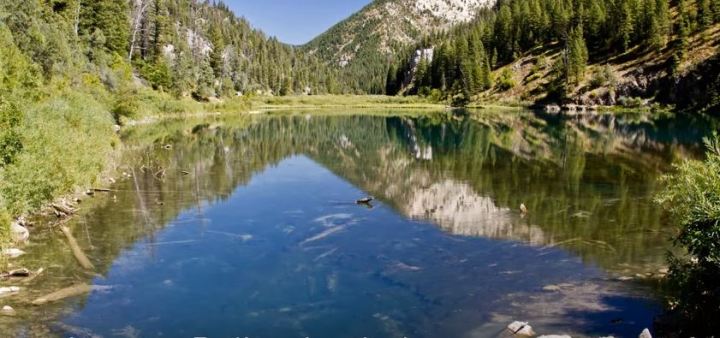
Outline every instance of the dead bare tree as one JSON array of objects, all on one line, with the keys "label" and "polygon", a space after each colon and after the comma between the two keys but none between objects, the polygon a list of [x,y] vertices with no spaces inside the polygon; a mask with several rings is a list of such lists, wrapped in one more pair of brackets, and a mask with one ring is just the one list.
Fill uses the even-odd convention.
[{"label": "dead bare tree", "polygon": [[142,22],[145,17],[146,13],[152,2],[151,0],[132,0],[131,25],[132,23],[131,39],[130,48],[128,58],[128,60],[132,60],[132,57],[134,53],[137,38],[140,28]]}]

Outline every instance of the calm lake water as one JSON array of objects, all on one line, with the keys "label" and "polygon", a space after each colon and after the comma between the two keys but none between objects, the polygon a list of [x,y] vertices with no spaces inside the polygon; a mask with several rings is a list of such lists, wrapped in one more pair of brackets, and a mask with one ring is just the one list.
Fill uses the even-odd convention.
[{"label": "calm lake water", "polygon": [[[124,178],[111,186],[114,191],[83,201],[81,214],[67,224],[98,270],[91,273],[80,269],[62,235],[52,231],[33,231],[33,243],[15,265],[47,270],[30,285],[27,294],[1,300],[19,310],[18,317],[0,317],[0,332],[13,336],[246,337],[505,337],[504,326],[515,320],[529,321],[538,333],[597,337],[601,336],[636,337],[663,310],[653,280],[663,265],[673,232],[651,197],[662,186],[658,179],[676,159],[697,156],[706,125],[698,122],[667,118],[654,121],[640,118],[604,116],[562,117],[528,113],[482,113],[471,117],[446,113],[419,116],[299,114],[166,122],[128,129],[123,136],[128,146]],[[80,281],[98,286],[91,294],[40,307],[30,307],[25,301]],[[374,195],[372,207],[354,204],[356,199]],[[520,213],[521,202],[530,210],[526,216]]]}]

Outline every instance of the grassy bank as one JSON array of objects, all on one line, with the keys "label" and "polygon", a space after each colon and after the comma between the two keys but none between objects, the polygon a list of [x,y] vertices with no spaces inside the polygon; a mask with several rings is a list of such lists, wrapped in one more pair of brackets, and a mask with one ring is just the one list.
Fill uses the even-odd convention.
[{"label": "grassy bank", "polygon": [[434,102],[425,98],[414,96],[409,96],[405,97],[401,96],[361,95],[319,95],[315,96],[294,96],[272,97],[257,97],[252,99],[253,109],[261,110],[307,109],[339,108],[378,109],[386,108],[389,109],[441,109],[446,108],[444,104]]},{"label": "grassy bank", "polygon": [[[0,168],[0,221],[3,237],[7,237],[9,223],[16,217],[36,212],[57,199],[82,192],[92,187],[106,185],[110,180],[124,146],[116,132],[118,125],[150,123],[168,118],[182,118],[211,113],[235,114],[256,111],[326,110],[337,108],[360,110],[381,110],[388,112],[397,109],[438,110],[446,107],[415,97],[356,96],[303,96],[239,98],[201,102],[188,98],[179,98],[133,82],[131,73],[122,63],[113,71],[122,86],[116,90],[109,90],[97,80],[82,73],[83,82],[78,85],[63,83],[51,83],[32,87],[33,94],[26,90],[15,100],[3,99],[1,122],[8,127],[12,140],[3,142],[17,145]],[[4,145],[3,154],[10,153]]]},{"label": "grassy bank", "polygon": [[94,186],[106,184],[117,164],[123,145],[116,132],[119,124],[173,116],[178,117],[191,114],[223,112],[247,112],[250,106],[246,99],[240,98],[215,102],[200,102],[187,98],[179,98],[141,86],[119,93],[111,93],[99,87],[84,86],[65,91],[52,86],[36,88],[37,94],[34,100],[13,100],[3,99],[0,109],[0,122],[4,127],[0,137],[0,144],[4,160],[0,168],[0,246],[6,246],[10,221],[16,217],[36,212],[49,203],[63,196],[75,194]]}]

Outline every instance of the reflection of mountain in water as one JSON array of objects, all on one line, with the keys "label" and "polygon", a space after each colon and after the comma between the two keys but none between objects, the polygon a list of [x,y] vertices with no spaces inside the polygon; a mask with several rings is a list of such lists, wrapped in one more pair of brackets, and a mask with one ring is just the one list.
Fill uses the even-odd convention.
[{"label": "reflection of mountain in water", "polygon": [[[138,146],[130,152],[135,177],[119,184],[117,188],[128,193],[117,194],[117,201],[101,200],[99,205],[82,207],[90,211],[82,218],[93,220],[92,224],[79,223],[75,230],[94,234],[102,239],[78,238],[84,247],[92,247],[90,257],[103,257],[105,269],[123,248],[175,221],[182,210],[228,198],[237,186],[246,184],[253,174],[291,155],[306,154],[357,186],[376,196],[408,217],[432,221],[448,232],[460,235],[519,240],[538,245],[549,245],[570,240],[578,254],[611,264],[618,261],[636,262],[661,261],[667,236],[660,221],[660,213],[648,198],[654,192],[657,175],[671,160],[695,150],[682,146],[687,142],[672,135],[698,135],[700,129],[676,120],[653,122],[628,122],[612,117],[593,117],[565,120],[558,117],[541,118],[530,114],[484,115],[471,119],[443,114],[428,117],[318,116],[297,116],[246,118],[200,122],[170,122],[133,129],[125,135],[128,144],[153,144],[153,147]],[[38,261],[72,260],[61,243],[50,241],[42,251],[33,252],[28,259]],[[524,202],[532,212],[526,219],[520,218],[516,208]],[[106,214],[128,214],[120,223],[107,221]],[[172,150],[162,149],[164,144],[173,144]],[[591,245],[576,239],[596,241]]]},{"label": "reflection of mountain in water", "polygon": [[529,226],[518,222],[516,215],[507,208],[498,207],[491,198],[478,195],[469,185],[447,180],[433,184],[427,188],[415,189],[409,203],[403,213],[411,218],[420,219],[428,219],[439,225],[442,229],[457,235],[470,236],[478,236],[492,238],[503,238],[524,241],[533,244],[545,244],[546,240],[542,230],[536,226]]},{"label": "reflection of mountain in water", "polygon": [[[484,114],[472,118],[438,114],[427,117],[319,116],[295,116],[265,117],[235,121],[219,120],[210,124],[162,126],[150,131],[140,129],[145,135],[129,135],[130,139],[153,138],[155,144],[176,143],[174,151],[144,153],[145,162],[151,157],[158,167],[175,168],[176,174],[162,181],[147,179],[138,184],[143,191],[196,191],[194,198],[185,200],[175,207],[180,210],[203,201],[229,196],[236,186],[247,182],[253,173],[292,155],[306,154],[347,180],[383,200],[407,217],[431,221],[446,231],[459,235],[518,240],[537,245],[565,243],[581,255],[612,265],[617,261],[655,263],[662,261],[668,235],[660,222],[660,213],[649,200],[655,190],[656,179],[672,160],[697,150],[683,145],[694,139],[678,139],[679,135],[700,135],[699,129],[681,120],[637,121],[607,115],[566,118],[528,114]],[[532,211],[526,218],[521,218],[517,209],[522,202]],[[176,173],[184,169],[194,169],[191,179]],[[155,223],[162,225],[174,217],[171,213]],[[153,201],[157,196],[146,196],[136,200]]]},{"label": "reflection of mountain in water", "polygon": [[[237,187],[248,183],[254,174],[292,155],[304,154],[411,219],[430,221],[451,234],[515,240],[535,245],[562,245],[570,250],[609,269],[624,269],[619,262],[642,266],[663,263],[668,235],[660,219],[661,213],[649,199],[656,190],[657,177],[673,159],[698,151],[686,145],[703,130],[680,120],[627,121],[614,117],[586,117],[567,120],[560,117],[540,117],[530,114],[488,114],[470,118],[439,114],[427,117],[319,116],[292,116],[227,119],[208,121],[171,121],[130,130],[125,134],[129,164],[122,170],[134,175],[115,185],[115,198],[99,199],[83,203],[84,213],[72,221],[73,232],[101,273],[107,273],[121,251],[142,241],[153,243],[155,232],[165,227],[203,218],[204,206],[228,199]],[[17,264],[32,267],[62,266],[66,276],[86,276],[62,241],[51,232],[37,233],[33,242],[40,243]],[[54,289],[68,284],[63,278],[41,279],[37,288]],[[527,205],[531,213],[523,219],[517,210],[521,202]],[[676,135],[692,135],[690,139],[678,139]]]}]

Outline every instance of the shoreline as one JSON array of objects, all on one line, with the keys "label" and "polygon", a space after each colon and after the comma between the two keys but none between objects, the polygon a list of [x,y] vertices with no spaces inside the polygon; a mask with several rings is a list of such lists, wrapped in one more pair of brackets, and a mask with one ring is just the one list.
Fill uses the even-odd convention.
[{"label": "shoreline", "polygon": [[[428,102],[416,97],[363,96],[359,95],[324,95],[320,96],[258,97],[247,100],[248,105],[237,111],[222,111],[211,109],[205,112],[195,112],[176,114],[157,114],[124,121],[123,126],[115,125],[117,138],[127,128],[147,126],[171,120],[186,120],[196,118],[205,118],[231,116],[251,116],[289,113],[293,110],[317,114],[375,114],[384,115],[395,113],[388,110],[397,110],[401,113],[410,113],[414,110],[421,114],[462,110],[474,113],[491,110],[509,113],[524,111],[541,111],[537,105],[518,104],[512,105],[507,102],[489,103],[474,103],[464,107],[452,107],[441,104]],[[106,189],[100,186],[74,186],[73,191],[50,198],[38,208],[32,211],[19,215],[11,215],[12,222],[22,217],[33,219],[39,219],[52,214],[53,210],[52,204],[76,204],[88,197],[87,191],[97,188]],[[121,173],[117,173],[120,164],[118,162],[122,155],[125,145],[122,140],[118,140],[118,149],[114,149],[104,161],[105,166],[93,181],[98,185],[109,184],[120,178]],[[564,115],[576,115],[590,113],[616,113],[614,109],[583,110],[581,114],[570,110],[561,110],[551,112]],[[292,104],[270,104],[267,102],[278,100]],[[345,112],[328,112],[328,110],[347,109],[352,111]],[[216,107],[226,102],[215,102],[206,104]],[[9,243],[0,243],[3,247],[7,247]],[[64,222],[68,218],[60,218]],[[56,223],[50,220],[50,224]],[[341,100],[346,102],[337,102]]]}]

